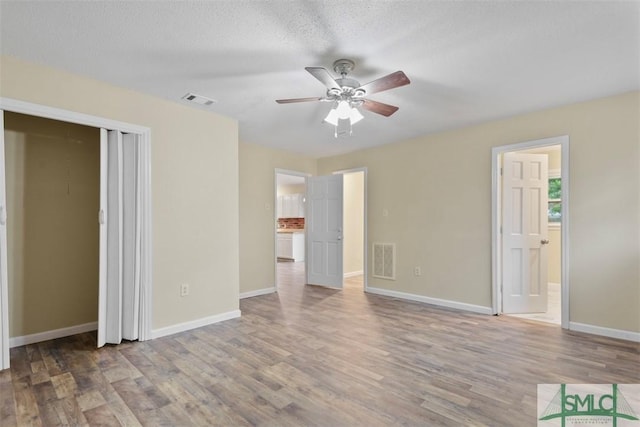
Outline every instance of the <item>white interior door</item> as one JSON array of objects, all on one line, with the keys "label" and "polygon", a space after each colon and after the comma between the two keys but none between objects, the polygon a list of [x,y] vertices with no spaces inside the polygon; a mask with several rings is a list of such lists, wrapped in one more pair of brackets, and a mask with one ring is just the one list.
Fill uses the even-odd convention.
[{"label": "white interior door", "polygon": [[9,348],[9,327],[8,304],[8,281],[7,258],[7,235],[6,230],[7,216],[6,201],[5,176],[4,121],[4,115],[2,110],[0,110],[0,370],[9,368],[10,359]]},{"label": "white interior door", "polygon": [[307,283],[332,287],[342,288],[343,282],[343,174],[329,176],[309,177],[306,182],[307,196],[306,222],[307,236]]},{"label": "white interior door", "polygon": [[503,160],[502,193],[502,248],[503,264],[502,279],[503,313],[530,313],[547,311],[547,284],[548,204],[548,157],[544,154],[504,153]]}]

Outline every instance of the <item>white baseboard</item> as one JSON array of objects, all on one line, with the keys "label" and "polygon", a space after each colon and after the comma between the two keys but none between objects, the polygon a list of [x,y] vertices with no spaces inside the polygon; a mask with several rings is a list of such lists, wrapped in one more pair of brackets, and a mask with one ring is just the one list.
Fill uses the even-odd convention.
[{"label": "white baseboard", "polygon": [[98,322],[91,322],[89,323],[43,332],[23,336],[13,337],[9,339],[9,347],[11,348],[45,341],[69,336],[96,330],[98,326]]},{"label": "white baseboard", "polygon": [[266,288],[240,293],[239,298],[241,299],[248,298],[277,292],[276,291],[276,287],[269,287],[271,288]]},{"label": "white baseboard", "polygon": [[438,306],[473,312],[483,314],[492,315],[492,308],[481,306],[465,303],[429,297],[413,294],[395,291],[379,288],[367,287],[366,292],[380,295],[393,297],[408,300],[421,302]]},{"label": "white baseboard", "polygon": [[569,322],[569,330],[586,333],[604,336],[614,338],[626,340],[636,342],[640,342],[640,333],[636,332],[629,331],[609,328],[574,322]]},{"label": "white baseboard", "polygon": [[360,271],[356,271],[352,272],[344,273],[343,277],[346,278],[358,276],[363,275],[363,271],[362,270]]},{"label": "white baseboard", "polygon": [[205,326],[227,320],[240,317],[242,312],[239,310],[234,310],[232,311],[191,321],[178,324],[153,330],[151,333],[151,339],[154,339],[178,333]]}]

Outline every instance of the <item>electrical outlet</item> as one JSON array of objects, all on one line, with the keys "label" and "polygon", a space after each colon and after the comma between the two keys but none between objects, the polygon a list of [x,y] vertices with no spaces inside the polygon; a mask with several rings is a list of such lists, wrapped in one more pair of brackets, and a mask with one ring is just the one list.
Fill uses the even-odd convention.
[{"label": "electrical outlet", "polygon": [[414,268],[414,275],[417,276],[421,276],[421,268],[417,266],[415,267]]},{"label": "electrical outlet", "polygon": [[189,285],[185,283],[180,285],[180,296],[183,297],[189,295]]}]

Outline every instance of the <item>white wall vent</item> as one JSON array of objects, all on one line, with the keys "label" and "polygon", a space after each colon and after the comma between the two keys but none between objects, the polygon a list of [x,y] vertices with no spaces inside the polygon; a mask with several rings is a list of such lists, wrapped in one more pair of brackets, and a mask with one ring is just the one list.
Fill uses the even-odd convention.
[{"label": "white wall vent", "polygon": [[209,106],[215,103],[216,103],[216,101],[212,99],[205,97],[204,96],[191,93],[188,93],[182,97],[182,99],[191,102],[204,106]]},{"label": "white wall vent", "polygon": [[373,263],[372,261],[373,269],[372,276],[374,277],[395,280],[395,244],[391,243],[373,243]]}]

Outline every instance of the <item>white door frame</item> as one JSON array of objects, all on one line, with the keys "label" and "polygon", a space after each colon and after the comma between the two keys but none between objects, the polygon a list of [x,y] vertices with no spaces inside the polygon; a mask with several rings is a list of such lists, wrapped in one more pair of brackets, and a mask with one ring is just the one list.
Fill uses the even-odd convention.
[{"label": "white door frame", "polygon": [[[277,209],[278,203],[278,180],[277,178],[278,174],[297,176],[305,178],[310,177],[310,173],[277,168],[274,168],[274,193],[273,210],[274,222],[273,220],[274,228],[274,271],[275,275],[274,277],[275,289],[276,293],[278,289],[277,258],[278,232],[277,233],[278,215]],[[305,271],[304,277],[306,282],[307,274],[306,236],[306,226],[305,229],[305,259],[304,263]],[[306,203],[305,206],[305,219],[307,215]]]},{"label": "white door frame", "polygon": [[363,215],[363,268],[364,292],[368,292],[368,229],[367,222],[368,218],[367,211],[367,177],[368,171],[367,167],[361,167],[336,171],[332,174],[345,174],[362,172],[364,173],[363,182],[364,180],[363,188],[364,196]]},{"label": "white door frame", "polygon": [[555,145],[561,145],[561,197],[562,203],[561,228],[561,328],[569,329],[569,213],[569,135],[548,138],[495,147],[492,148],[492,193],[491,197],[492,215],[492,314],[502,314],[502,294],[500,285],[502,268],[501,259],[501,250],[500,227],[501,223],[500,208],[500,157],[503,153]]},{"label": "white door frame", "polygon": [[[150,162],[151,158],[150,153],[151,133],[150,128],[100,117],[23,101],[9,98],[0,97],[0,110],[19,113],[99,128],[118,130],[124,133],[134,133],[140,135],[140,143],[149,149],[143,150],[147,162],[144,179],[150,186],[151,178]],[[144,282],[145,289],[140,291],[149,296],[141,306],[141,314],[140,321],[143,326],[139,340],[143,341],[151,338],[151,302],[152,298],[151,291],[151,257],[144,261],[150,279]],[[0,355],[8,354],[9,344],[9,334],[1,331],[8,331],[9,317],[5,298],[3,298],[0,325]],[[0,279],[0,295],[8,295],[8,282]],[[141,200],[146,212],[151,212],[151,200],[150,197]],[[1,357],[0,369],[9,368],[9,357]],[[151,227],[151,220],[150,215],[147,219]],[[4,133],[4,124],[0,130]],[[151,246],[151,241],[147,242]]]}]

